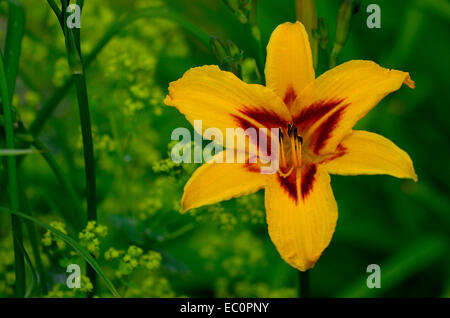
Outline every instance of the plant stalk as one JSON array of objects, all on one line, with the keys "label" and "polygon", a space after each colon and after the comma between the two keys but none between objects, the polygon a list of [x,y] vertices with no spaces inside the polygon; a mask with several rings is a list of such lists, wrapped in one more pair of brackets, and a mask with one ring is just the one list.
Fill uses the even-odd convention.
[{"label": "plant stalk", "polygon": [[[15,266],[15,275],[16,281],[15,288],[15,293],[16,297],[23,297],[25,294],[25,284],[26,284],[24,256],[22,250],[23,242],[22,223],[18,217],[14,215],[11,216],[12,225]],[[0,91],[2,99],[6,142],[6,149],[14,149],[14,133],[11,112],[11,108],[7,82],[2,54],[0,54]],[[17,211],[19,210],[19,196],[16,160],[15,156],[7,156],[7,165],[9,186],[10,200],[12,210]]]},{"label": "plant stalk", "polygon": [[303,272],[299,271],[299,297],[302,298],[309,298],[309,282],[310,284],[309,277],[309,271]]},{"label": "plant stalk", "polygon": [[[69,64],[76,89],[83,143],[83,149],[85,166],[86,184],[87,216],[87,221],[97,221],[96,180],[94,153],[92,132],[86,82],[84,72],[84,68],[80,46],[80,37],[76,35],[80,30],[69,29],[64,22],[63,29],[65,38]],[[94,287],[91,296],[95,293],[96,279],[96,273],[91,266],[87,266],[87,275]],[[61,14],[66,21],[67,9],[69,2],[66,0],[61,2],[63,3]]]}]

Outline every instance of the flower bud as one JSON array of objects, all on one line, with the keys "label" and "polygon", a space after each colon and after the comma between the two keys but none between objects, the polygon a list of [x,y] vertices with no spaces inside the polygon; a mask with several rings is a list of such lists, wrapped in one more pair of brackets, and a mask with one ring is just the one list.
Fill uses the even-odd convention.
[{"label": "flower bud", "polygon": [[236,62],[241,62],[243,59],[243,52],[233,41],[229,40],[227,40],[227,47],[229,54],[230,57]]},{"label": "flower bud", "polygon": [[296,0],[296,15],[297,19],[303,24],[307,33],[309,37],[313,59],[314,67],[316,70],[318,63],[318,39],[314,35],[315,31],[317,28],[317,14],[314,0]]},{"label": "flower bud", "polygon": [[326,49],[326,46],[328,42],[329,34],[329,30],[328,25],[324,17],[319,17],[318,22],[318,26],[317,28],[313,30],[313,35],[319,42],[320,46],[322,49]]},{"label": "flower bud", "polygon": [[235,15],[242,24],[244,24],[248,23],[248,20],[249,14],[251,10],[251,1],[249,0],[223,0],[223,1],[230,9]]},{"label": "flower bud", "polygon": [[349,33],[351,17],[352,17],[352,0],[344,0],[341,5],[338,11],[338,14],[336,28],[336,32],[335,45],[339,45],[339,52],[342,48],[342,47],[346,41]]},{"label": "flower bud", "polygon": [[223,44],[222,43],[217,37],[213,36],[211,36],[210,39],[210,47],[213,53],[219,62],[221,65],[228,55],[227,51]]},{"label": "flower bud", "polygon": [[212,36],[210,39],[210,46],[213,53],[216,57],[219,63],[221,69],[233,72],[235,75],[239,76],[240,72],[240,66],[243,60],[243,52],[235,43],[228,39],[225,47],[220,40],[216,37]]}]

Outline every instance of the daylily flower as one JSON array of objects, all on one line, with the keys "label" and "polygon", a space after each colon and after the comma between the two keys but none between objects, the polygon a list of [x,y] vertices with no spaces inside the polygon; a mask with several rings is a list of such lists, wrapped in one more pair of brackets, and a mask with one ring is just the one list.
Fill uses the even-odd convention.
[{"label": "daylily flower", "polygon": [[355,60],[344,63],[315,78],[309,41],[304,27],[300,22],[280,24],[272,33],[267,49],[267,59],[265,68],[266,86],[245,83],[230,72],[222,71],[216,66],[203,66],[190,69],[178,80],[171,83],[165,104],[176,107],[192,124],[194,120],[202,120],[203,128],[216,127],[225,132],[225,128],[280,128],[280,163],[278,172],[274,174],[263,174],[250,163],[206,163],[197,169],[185,187],[181,203],[183,211],[265,189],[265,206],[269,234],[280,255],[288,263],[302,272],[312,268],[324,250],[329,244],[335,229],[337,218],[337,206],[330,183],[330,174],[348,175],[367,174],[385,174],[400,178],[417,179],[412,162],[408,154],[386,138],[374,133],[351,129],[364,116],[386,95],[397,90],[404,84],[412,88],[414,84],[408,73],[384,68],[371,61]]}]

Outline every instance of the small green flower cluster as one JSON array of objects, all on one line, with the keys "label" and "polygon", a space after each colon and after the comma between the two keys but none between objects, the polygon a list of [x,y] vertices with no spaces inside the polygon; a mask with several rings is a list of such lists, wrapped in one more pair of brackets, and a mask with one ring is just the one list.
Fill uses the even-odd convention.
[{"label": "small green flower cluster", "polygon": [[240,197],[236,199],[237,214],[239,218],[239,222],[243,223],[260,224],[258,225],[265,224],[265,213],[264,206],[262,202],[264,202],[258,192],[256,194],[245,196]]},{"label": "small green flower cluster", "polygon": [[[158,174],[162,174],[174,176],[179,176],[188,170],[189,170],[189,164],[181,163],[176,163],[172,160],[171,155],[172,150],[174,146],[178,144],[178,140],[172,140],[168,145],[168,149],[167,153],[168,157],[159,161],[155,161],[152,166],[153,171]],[[191,141],[191,153],[194,153],[196,145]],[[183,147],[180,151],[180,155],[184,154],[183,153]]]},{"label": "small green flower cluster", "polygon": [[162,208],[163,204],[162,200],[160,198],[153,196],[149,196],[139,203],[137,209],[138,213],[137,215],[140,220],[144,221],[149,219],[149,218],[154,216],[158,211],[158,210]]},{"label": "small green flower cluster", "polygon": [[64,284],[54,284],[51,289],[45,297],[48,298],[70,298],[85,297],[86,294],[90,293],[93,289],[93,285],[87,276],[81,274],[80,279],[80,288],[69,288]]},{"label": "small green flower cluster", "polygon": [[209,223],[213,222],[219,226],[221,231],[229,232],[234,229],[238,222],[238,221],[235,215],[231,210],[224,207],[222,203],[211,205],[196,209],[189,210],[189,215],[193,216],[196,222],[201,223]]},{"label": "small green flower cluster", "polygon": [[143,270],[152,271],[157,270],[161,266],[162,256],[161,254],[155,251],[148,251],[145,255],[142,248],[133,245],[128,248],[127,252],[123,250],[118,250],[112,247],[105,252],[104,255],[105,260],[109,261],[113,261],[117,262],[118,266],[115,272],[116,277],[119,278],[133,274],[136,270]]},{"label": "small green flower cluster", "polygon": [[14,273],[14,256],[13,252],[11,239],[1,241],[0,249],[0,297],[10,297],[14,295],[15,274]]},{"label": "small green flower cluster", "polygon": [[166,277],[156,276],[148,276],[139,282],[139,286],[133,286],[128,289],[125,294],[125,297],[136,298],[146,297],[147,298],[172,298],[177,297],[176,293],[173,290],[169,281]]},{"label": "small green flower cluster", "polygon": [[168,158],[161,160],[153,163],[153,164],[152,168],[155,173],[162,174],[166,174],[175,175],[179,174],[183,171],[182,166],[182,164],[176,163],[170,158]]},{"label": "small green flower cluster", "polygon": [[212,222],[220,227],[220,230],[228,232],[234,230],[236,226],[244,224],[261,225],[265,224],[265,216],[264,207],[261,203],[260,197],[257,193],[253,195],[245,196],[236,199],[235,205],[231,208],[224,203],[220,203],[191,210],[188,213],[195,218],[196,222],[201,223],[210,223]]},{"label": "small green flower cluster", "polygon": [[96,221],[89,221],[86,227],[83,231],[79,233],[79,240],[81,244],[86,247],[89,252],[97,258],[100,253],[100,238],[106,237],[108,231],[106,226],[98,224]]},{"label": "small green flower cluster", "polygon": [[[43,246],[49,248],[49,251],[51,255],[57,252],[60,252],[66,249],[66,245],[65,241],[62,240],[54,235],[54,233],[48,230],[43,236],[42,241]],[[65,234],[67,234],[66,227],[64,223],[58,221],[54,221],[49,224],[54,228]]]},{"label": "small green flower cluster", "polygon": [[251,283],[251,282],[242,280],[233,285],[229,278],[221,277],[216,282],[216,297],[242,297],[261,298],[265,297],[270,298],[292,298],[297,297],[297,292],[296,288],[290,288],[286,287],[278,288],[272,288],[266,283]]}]

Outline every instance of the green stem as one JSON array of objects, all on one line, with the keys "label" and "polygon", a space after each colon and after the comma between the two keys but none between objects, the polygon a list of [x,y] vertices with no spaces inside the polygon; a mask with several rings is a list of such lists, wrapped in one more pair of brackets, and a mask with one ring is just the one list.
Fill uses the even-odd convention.
[{"label": "green stem", "polygon": [[88,221],[97,219],[96,206],[96,186],[95,167],[93,143],[89,110],[85,77],[83,74],[74,74],[76,89],[77,87],[77,94],[79,107],[84,153],[86,175],[87,195],[87,217]]},{"label": "green stem", "polygon": [[60,9],[54,0],[47,0],[48,3],[53,11],[57,17],[60,17],[61,13]]},{"label": "green stem", "polygon": [[[23,244],[23,238],[21,222],[16,216],[12,216],[12,223],[13,239],[15,260],[16,294],[17,297],[23,297],[25,293],[25,285],[26,281],[25,276],[25,268],[24,257],[21,248]],[[6,149],[14,149],[14,135],[11,112],[7,81],[3,61],[3,57],[0,53],[0,91],[3,105],[4,121],[6,140]],[[8,156],[7,160],[7,164],[10,198],[12,210],[17,211],[19,210],[19,200],[18,185],[16,159],[15,156]]]},{"label": "green stem", "polygon": [[299,271],[299,297],[302,298],[307,298],[310,296],[309,293],[309,271],[303,272]]},{"label": "green stem", "polygon": [[18,1],[8,1],[8,21],[4,57],[4,61],[6,78],[8,85],[8,94],[10,103],[11,103],[15,89],[15,85],[19,64],[21,46],[25,25],[25,13],[23,8]]},{"label": "green stem", "polygon": [[265,82],[264,66],[265,56],[265,52],[261,40],[261,33],[257,21],[257,0],[252,0],[251,10],[249,15],[249,19],[247,25],[247,30],[254,56],[256,61],[258,72],[260,76],[261,82],[263,85]]},{"label": "green stem", "polygon": [[[85,166],[86,184],[87,216],[87,221],[97,221],[96,185],[95,164],[91,124],[87,91],[86,81],[84,73],[84,68],[80,47],[80,38],[73,29],[69,29],[65,23],[63,29],[66,42],[66,46],[69,64],[75,84],[80,117],[80,121],[83,143],[83,149]],[[96,279],[96,274],[92,267],[87,266],[87,275],[94,287],[92,295],[95,293]],[[65,22],[67,12],[67,8],[70,1],[62,0],[62,13]]]},{"label": "green stem", "polygon": [[329,59],[329,67],[330,69],[335,67],[337,63],[337,57],[339,53],[338,52],[336,48],[333,48],[330,54]]}]

